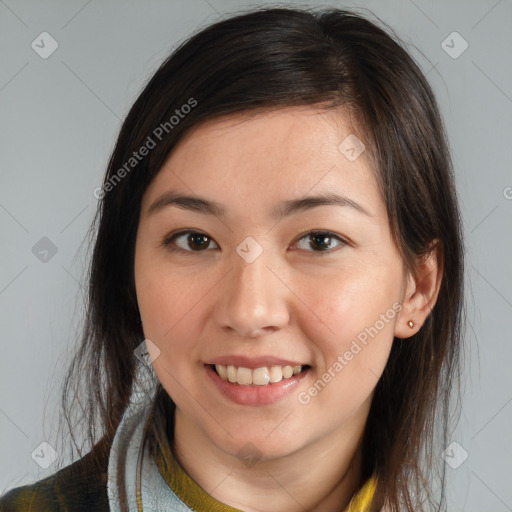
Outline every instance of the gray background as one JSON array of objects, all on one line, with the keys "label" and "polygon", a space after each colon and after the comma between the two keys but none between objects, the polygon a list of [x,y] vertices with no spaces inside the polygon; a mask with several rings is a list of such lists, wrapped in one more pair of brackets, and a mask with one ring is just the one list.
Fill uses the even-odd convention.
[{"label": "gray background", "polygon": [[[30,456],[42,441],[56,446],[57,406],[64,370],[74,349],[83,310],[83,274],[89,254],[83,242],[97,203],[92,191],[99,185],[123,117],[146,81],[174,46],[197,29],[235,10],[268,2],[218,0],[156,1],[28,1],[0,0],[0,232],[1,236],[0,311],[2,333],[0,367],[0,491],[51,475],[54,464],[43,470]],[[467,452],[469,456],[456,470],[449,466],[449,511],[512,511],[511,463],[512,457],[512,347],[509,322],[512,317],[511,227],[512,221],[512,62],[512,4],[510,0],[432,2],[419,0],[377,1],[292,3],[296,5],[355,7],[364,14],[368,8],[393,27],[406,42],[431,82],[439,100],[451,142],[466,233],[467,255],[468,317],[464,400],[459,425],[451,440],[456,442],[455,459]],[[45,30],[58,42],[58,50],[43,60],[30,45]],[[456,30],[470,46],[455,59],[441,45]],[[45,236],[57,247],[57,254],[37,257],[32,248]],[[446,41],[453,55],[462,49],[463,40],[450,38]]]}]

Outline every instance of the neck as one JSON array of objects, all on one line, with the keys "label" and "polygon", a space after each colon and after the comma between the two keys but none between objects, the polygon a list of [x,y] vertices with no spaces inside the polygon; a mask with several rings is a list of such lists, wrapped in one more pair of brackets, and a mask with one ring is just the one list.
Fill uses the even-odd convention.
[{"label": "neck", "polygon": [[218,501],[247,512],[258,512],[262,510],[272,510],[276,512],[302,512],[306,510],[313,512],[338,511],[346,508],[361,484],[361,445],[364,423],[351,426],[342,432],[337,431],[335,435],[323,437],[284,457],[274,458],[264,458],[247,468],[235,454],[228,453],[216,447],[197,424],[187,422],[180,412],[175,410],[174,453],[180,463],[193,480]]}]

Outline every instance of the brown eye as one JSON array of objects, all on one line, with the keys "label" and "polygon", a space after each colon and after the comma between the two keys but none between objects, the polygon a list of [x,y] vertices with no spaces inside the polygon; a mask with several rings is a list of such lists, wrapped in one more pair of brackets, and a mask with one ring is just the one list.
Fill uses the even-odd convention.
[{"label": "brown eye", "polygon": [[[336,249],[336,247],[342,247],[348,243],[337,235],[328,231],[311,231],[301,238],[297,244],[297,248],[308,250],[313,249],[313,252],[335,252],[331,249]],[[306,243],[304,243],[300,246],[301,240],[306,240]],[[333,245],[337,240],[337,244]]]},{"label": "brown eye", "polygon": [[[163,244],[171,250],[176,250],[186,252],[204,252],[213,240],[208,236],[203,233],[193,231],[183,231],[179,233],[176,233],[164,240]],[[177,247],[173,247],[174,244]]]}]

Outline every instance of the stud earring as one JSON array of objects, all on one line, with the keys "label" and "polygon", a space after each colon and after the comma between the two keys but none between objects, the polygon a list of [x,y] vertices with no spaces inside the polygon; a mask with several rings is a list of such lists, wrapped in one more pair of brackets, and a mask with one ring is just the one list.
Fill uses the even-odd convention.
[{"label": "stud earring", "polygon": [[408,325],[411,329],[412,328],[414,327],[414,323],[411,319],[408,323]]}]

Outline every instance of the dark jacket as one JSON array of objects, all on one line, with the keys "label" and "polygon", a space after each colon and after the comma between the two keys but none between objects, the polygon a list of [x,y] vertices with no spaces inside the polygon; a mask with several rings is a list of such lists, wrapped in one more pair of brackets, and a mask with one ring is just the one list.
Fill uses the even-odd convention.
[{"label": "dark jacket", "polygon": [[88,454],[52,475],[35,483],[12,489],[0,498],[0,512],[109,512],[107,489],[108,459],[110,443],[104,438],[96,444]]}]

